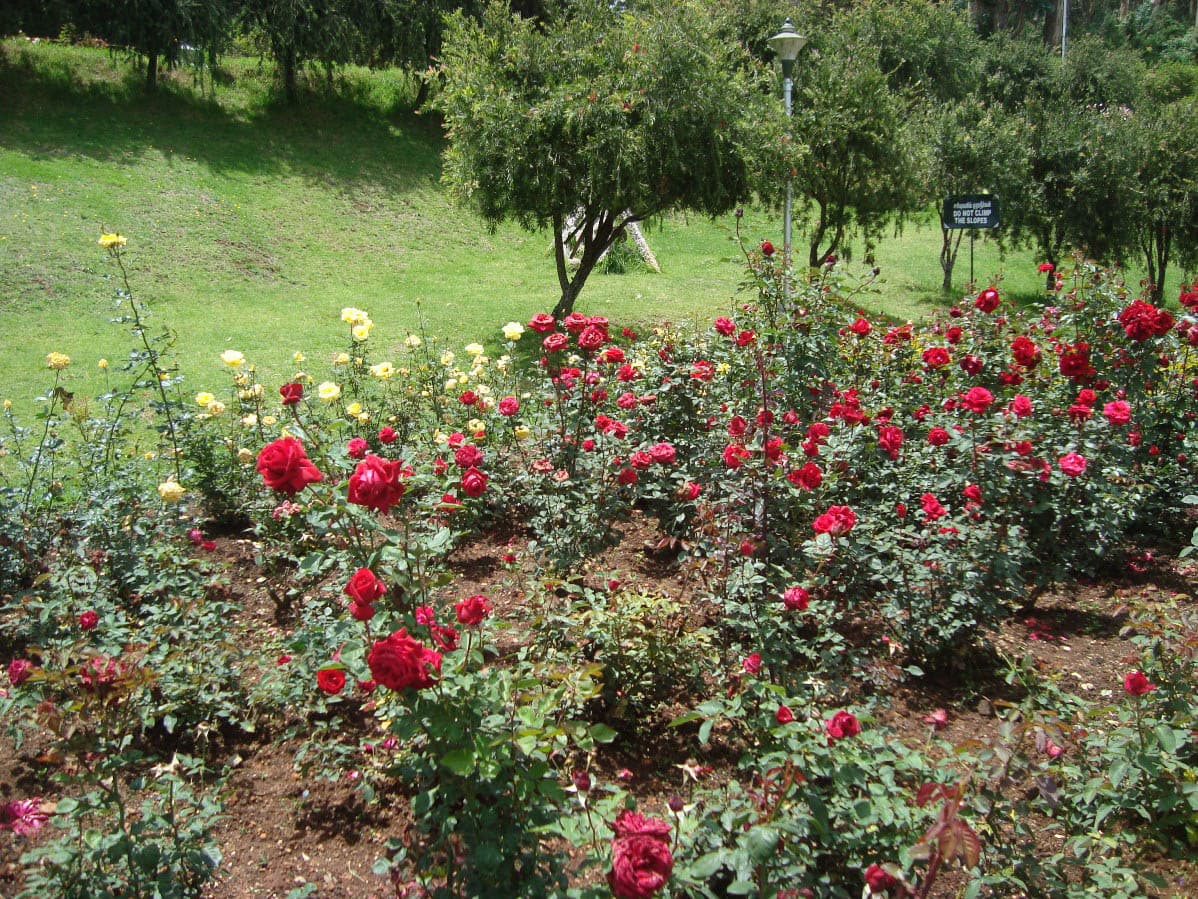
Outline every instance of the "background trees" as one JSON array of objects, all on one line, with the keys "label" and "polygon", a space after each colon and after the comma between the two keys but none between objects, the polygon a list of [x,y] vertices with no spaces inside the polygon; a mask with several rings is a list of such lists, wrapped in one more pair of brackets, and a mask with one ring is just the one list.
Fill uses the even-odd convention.
[{"label": "background trees", "polygon": [[[478,24],[460,14],[452,18],[444,47],[435,107],[443,114],[450,145],[445,158],[444,180],[455,194],[493,224],[510,218],[529,228],[551,228],[555,236],[554,258],[562,292],[556,313],[568,313],[589,274],[626,225],[674,210],[691,210],[714,216],[749,197],[757,124],[781,113],[759,85],[736,47],[712,38],[717,25],[701,3],[639,5],[635,12],[621,12],[601,3],[576,4],[540,25],[510,13],[505,4],[491,3]],[[580,249],[572,272],[566,245],[572,238]]]}]

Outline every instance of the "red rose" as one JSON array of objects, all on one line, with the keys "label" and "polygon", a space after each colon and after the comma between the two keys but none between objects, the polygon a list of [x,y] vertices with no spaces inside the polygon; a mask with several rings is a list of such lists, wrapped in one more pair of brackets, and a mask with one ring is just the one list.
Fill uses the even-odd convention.
[{"label": "red rose", "polygon": [[930,347],[923,352],[922,359],[927,366],[934,369],[942,367],[946,365],[951,361],[951,357],[948,351],[942,347]]},{"label": "red rose", "polygon": [[649,452],[654,462],[660,464],[671,464],[675,462],[676,458],[676,450],[674,446],[667,442],[661,442],[650,447]]},{"label": "red rose", "polygon": [[842,738],[855,736],[860,733],[860,725],[856,718],[849,712],[842,710],[836,712],[831,719],[825,721],[824,728],[830,743]]},{"label": "red rose", "polygon": [[868,335],[872,331],[872,326],[869,321],[862,317],[858,317],[849,328],[852,333],[860,337]]},{"label": "red rose", "polygon": [[1033,410],[1033,406],[1030,399],[1026,395],[1018,394],[1012,400],[1009,407],[1011,412],[1019,418],[1022,418],[1032,414]]},{"label": "red rose", "polygon": [[606,876],[613,895],[622,899],[647,899],[664,887],[672,871],[673,861],[669,845],[669,825],[657,819],[647,818],[625,808],[612,826],[616,833],[612,843],[612,869]]},{"label": "red rose", "polygon": [[385,584],[368,568],[363,567],[356,570],[346,585],[343,592],[356,602],[366,604],[372,603],[383,596],[387,589]]},{"label": "red rose", "polygon": [[637,483],[638,479],[637,471],[633,468],[624,468],[617,474],[617,483],[626,486]]},{"label": "red rose", "polygon": [[795,720],[793,712],[787,705],[780,705],[777,709],[775,715],[776,722],[780,725],[788,724]]},{"label": "red rose", "polygon": [[334,695],[340,692],[344,687],[346,682],[346,678],[343,670],[339,668],[325,668],[318,671],[316,677],[318,687],[327,694]]},{"label": "red rose", "polygon": [[278,492],[293,495],[301,490],[308,484],[323,481],[323,476],[308,458],[300,441],[291,436],[278,439],[264,446],[257,459],[257,469],[262,476],[267,487]]},{"label": "red rose", "polygon": [[766,240],[761,243],[761,253],[767,257],[774,255],[775,249],[770,241]]},{"label": "red rose", "polygon": [[93,610],[88,610],[81,614],[78,619],[78,623],[81,629],[86,631],[93,629],[98,625],[99,617],[97,612]]},{"label": "red rose", "polygon": [[1016,363],[1025,368],[1034,368],[1040,361],[1042,354],[1040,348],[1027,337],[1022,335],[1015,338],[1011,345],[1012,355]]},{"label": "red rose", "polygon": [[739,444],[730,444],[723,449],[722,458],[726,466],[731,469],[739,468],[750,456],[750,450]]},{"label": "red rose", "polygon": [[947,511],[932,493],[925,493],[921,495],[921,505],[925,516],[925,520],[930,523],[948,514]]},{"label": "red rose", "polygon": [[441,654],[427,648],[407,634],[406,629],[402,628],[383,639],[375,641],[367,655],[367,662],[374,680],[379,684],[397,692],[410,688],[423,689],[434,683],[441,670]]},{"label": "red rose", "polygon": [[702,486],[692,481],[687,481],[677,490],[675,495],[681,500],[686,501],[694,501],[701,495]]},{"label": "red rose", "polygon": [[809,594],[807,590],[800,586],[792,586],[785,591],[783,595],[784,606],[788,609],[794,611],[803,611],[807,609],[809,604]]},{"label": "red rose", "polygon": [[586,316],[581,313],[575,311],[570,313],[562,320],[562,324],[565,329],[572,333],[578,334],[586,328],[588,324],[588,320]]},{"label": "red rose", "polygon": [[737,345],[743,347],[755,342],[755,332],[751,330],[743,330],[738,333],[736,339]]},{"label": "red rose", "polygon": [[983,370],[984,364],[980,358],[972,354],[967,354],[959,360],[959,367],[969,375],[975,376]]},{"label": "red rose", "polygon": [[958,326],[951,326],[945,333],[946,340],[953,345],[959,343],[963,336],[963,329]]},{"label": "red rose", "polygon": [[470,390],[466,390],[460,394],[459,399],[460,403],[467,406],[474,406],[479,400],[478,394]]},{"label": "red rose", "polygon": [[356,437],[349,440],[347,444],[347,454],[354,459],[363,459],[369,447],[367,441],[359,437]]},{"label": "red rose", "polygon": [[790,472],[787,476],[788,481],[794,485],[807,490],[815,490],[822,484],[822,471],[815,463],[809,462],[798,469]]},{"label": "red rose", "polygon": [[303,395],[303,385],[297,382],[293,382],[282,385],[279,389],[282,399],[282,404],[286,406],[298,404],[301,400]]},{"label": "red rose", "polygon": [[752,675],[759,675],[762,665],[762,658],[760,653],[753,653],[742,660],[742,667],[745,672]]},{"label": "red rose", "polygon": [[351,601],[349,605],[349,611],[352,617],[356,620],[365,622],[371,620],[374,616],[376,612],[375,607],[369,603],[362,603],[355,601]]},{"label": "red rose", "polygon": [[1059,370],[1062,375],[1075,379],[1081,379],[1092,377],[1096,371],[1090,363],[1090,345],[1084,341],[1071,345],[1064,345],[1058,361]]},{"label": "red rose", "polygon": [[455,452],[454,459],[459,468],[465,469],[478,466],[483,460],[483,453],[476,446],[467,443],[459,447]]},{"label": "red rose", "polygon": [[492,613],[492,604],[485,595],[473,595],[456,603],[455,608],[456,617],[460,624],[471,626],[478,626],[484,618]]},{"label": "red rose", "polygon": [[1138,342],[1153,337],[1165,336],[1173,328],[1173,316],[1169,313],[1141,300],[1136,300],[1120,312],[1118,319],[1128,337]]},{"label": "red rose", "polygon": [[381,444],[388,445],[395,442],[399,436],[397,434],[392,427],[387,426],[380,429],[377,436]]},{"label": "red rose", "polygon": [[962,405],[976,414],[981,414],[985,413],[994,400],[994,396],[988,389],[979,386],[970,388],[961,398]]},{"label": "red rose", "polygon": [[475,467],[470,467],[463,474],[461,480],[461,488],[466,495],[472,497],[478,497],[485,491],[488,479],[487,475]]},{"label": "red rose", "polygon": [[898,884],[898,880],[878,864],[873,863],[864,871],[864,876],[870,895],[886,893]]},{"label": "red rose", "polygon": [[1080,476],[1086,469],[1087,465],[1087,461],[1085,457],[1075,452],[1069,452],[1059,458],[1058,464],[1062,472],[1072,478]]},{"label": "red rose", "polygon": [[900,428],[890,425],[885,425],[878,428],[878,442],[879,448],[886,452],[891,460],[897,460],[904,438],[903,432]]},{"label": "red rose", "polygon": [[717,317],[714,322],[714,327],[717,332],[724,336],[732,336],[736,331],[736,326],[733,321],[725,317]]},{"label": "red rose", "polygon": [[405,492],[405,484],[403,480],[404,470],[401,462],[384,459],[370,453],[355,469],[349,480],[347,498],[350,503],[357,504],[385,514],[398,502]]},{"label": "red rose", "polygon": [[1105,404],[1103,408],[1103,414],[1110,424],[1115,425],[1123,425],[1129,423],[1131,415],[1131,408],[1130,404],[1122,400],[1115,400]]},{"label": "red rose", "polygon": [[974,304],[976,308],[983,312],[988,313],[992,312],[999,306],[1000,298],[998,291],[993,288],[987,288],[980,293],[976,298]]},{"label": "red rose", "polygon": [[1054,265],[1051,263],[1046,262],[1039,264],[1038,269],[1039,273],[1048,273],[1054,271]]},{"label": "red rose", "polygon": [[520,405],[518,399],[513,396],[507,396],[500,400],[498,407],[500,414],[506,417],[514,415],[519,411]]},{"label": "red rose", "polygon": [[648,451],[639,450],[632,453],[629,458],[629,462],[632,467],[639,470],[647,470],[653,463],[653,457]]},{"label": "red rose", "polygon": [[856,515],[849,506],[830,506],[826,512],[817,517],[813,523],[813,527],[816,533],[826,533],[834,537],[848,535],[856,524]]},{"label": "red rose", "polygon": [[546,351],[551,353],[560,351],[566,348],[568,344],[568,338],[566,334],[559,332],[555,332],[545,337],[542,343],[543,347]]},{"label": "red rose", "polygon": [[1126,675],[1124,679],[1124,688],[1127,693],[1134,696],[1142,696],[1157,689],[1156,685],[1150,683],[1145,675],[1141,672],[1137,670]]},{"label": "red rose", "polygon": [[608,337],[599,329],[592,326],[588,326],[578,335],[578,344],[581,349],[588,351],[594,351],[603,346]]},{"label": "red rose", "polygon": [[538,313],[532,317],[529,323],[529,327],[533,330],[542,333],[546,333],[552,331],[555,327],[555,321],[552,315],[545,313]]},{"label": "red rose", "polygon": [[949,441],[950,437],[948,431],[941,427],[937,426],[930,429],[927,436],[927,443],[933,446],[943,446]]},{"label": "red rose", "polygon": [[18,686],[27,680],[33,672],[34,668],[33,663],[26,659],[20,658],[13,658],[7,667],[7,673],[12,686]]}]

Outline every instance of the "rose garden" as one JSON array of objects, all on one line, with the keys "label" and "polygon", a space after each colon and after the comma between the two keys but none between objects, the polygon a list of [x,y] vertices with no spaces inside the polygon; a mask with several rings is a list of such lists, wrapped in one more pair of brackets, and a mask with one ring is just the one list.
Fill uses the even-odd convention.
[{"label": "rose garden", "polygon": [[[215,833],[233,766],[260,741],[285,743],[302,778],[359,797],[362,816],[383,801],[407,806],[403,835],[380,847],[376,870],[398,895],[828,895],[1069,894],[1137,895],[1164,880],[1142,863],[1194,838],[1193,614],[1187,596],[1155,596],[1123,610],[1125,669],[1096,703],[1069,692],[1067,683],[986,647],[992,633],[1014,618],[1033,620],[1043,592],[1137,553],[1129,539],[1184,529],[1198,404],[1198,294],[1185,290],[1178,315],[1134,297],[1111,273],[1083,266],[1061,271],[1043,307],[1018,309],[989,287],[921,327],[872,322],[845,303],[835,263],[796,278],[769,246],[746,251],[747,282],[733,313],[697,330],[662,327],[643,333],[582,313],[507,323],[488,348],[407,335],[386,355],[366,310],[343,309],[344,349],[324,371],[298,356],[293,380],[263,385],[241,352],[225,352],[197,394],[173,376],[168,348],[143,326],[139,299],[126,291],[136,366],[86,405],[65,391],[75,361],[51,353],[43,421],[22,425],[9,409],[5,447],[22,462],[4,497],[6,732],[37,788],[5,805],[6,842],[27,895],[191,895],[221,870]],[[1013,684],[986,740],[940,737],[956,710],[934,709],[914,732],[897,730],[885,711],[900,684],[958,682],[956,701],[983,689],[986,671]],[[279,626],[260,631],[246,615],[217,542],[245,533]],[[632,526],[667,578],[595,567]],[[658,769],[648,792],[619,759],[667,745],[684,776]],[[454,560],[470,552],[490,573],[493,595],[461,589]],[[126,239],[108,234],[100,242],[123,271]],[[1036,837],[1041,829],[1060,834],[1050,853]]]}]

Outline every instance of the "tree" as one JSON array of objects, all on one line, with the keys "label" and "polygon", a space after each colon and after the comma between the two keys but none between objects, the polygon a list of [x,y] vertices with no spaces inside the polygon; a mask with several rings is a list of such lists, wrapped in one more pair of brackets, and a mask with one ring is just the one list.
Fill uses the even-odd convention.
[{"label": "tree", "polygon": [[350,62],[361,49],[361,33],[353,18],[351,0],[240,0],[244,20],[263,37],[277,65],[287,100],[294,103],[298,93],[298,75],[300,68],[310,61],[316,61],[330,68]]},{"label": "tree", "polygon": [[[748,62],[737,49],[716,39],[712,18],[698,2],[650,4],[625,13],[600,0],[572,4],[541,25],[511,14],[506,4],[491,2],[479,23],[458,14],[449,20],[434,106],[442,112],[449,141],[443,178],[456,196],[476,209],[492,225],[511,219],[528,229],[551,228],[561,296],[554,313],[568,314],[595,264],[629,224],[675,210],[691,210],[714,216],[729,210],[750,194],[755,122],[781,116],[778,106],[749,74]],[[573,274],[569,270],[565,244],[573,237],[582,251]]]},{"label": "tree", "polygon": [[917,172],[909,133],[905,125],[905,104],[890,88],[878,62],[878,48],[870,43],[854,41],[845,29],[834,29],[825,39],[825,44],[798,60],[793,130],[800,152],[791,160],[795,194],[810,224],[808,263],[815,268],[830,254],[839,251],[853,232],[860,232],[869,246],[886,225],[900,218],[917,204]]},{"label": "tree", "polygon": [[1139,247],[1144,256],[1153,299],[1160,302],[1170,261],[1178,261],[1187,272],[1193,272],[1198,265],[1198,103],[1189,101],[1170,104],[1156,112],[1140,130],[1143,140],[1138,171],[1141,203],[1134,221],[1134,228]]}]

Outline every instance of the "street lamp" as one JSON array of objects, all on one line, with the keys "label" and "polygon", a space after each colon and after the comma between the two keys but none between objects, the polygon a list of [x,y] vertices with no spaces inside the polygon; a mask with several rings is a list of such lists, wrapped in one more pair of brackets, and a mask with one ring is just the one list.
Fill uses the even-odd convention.
[{"label": "street lamp", "polygon": [[[781,63],[783,80],[783,94],[785,113],[789,119],[792,115],[793,71],[798,55],[807,42],[806,37],[794,31],[793,23],[787,17],[779,33],[768,39],[768,43],[777,55]],[[784,264],[789,265],[791,252],[792,186],[792,177],[788,171],[784,212]]]}]

